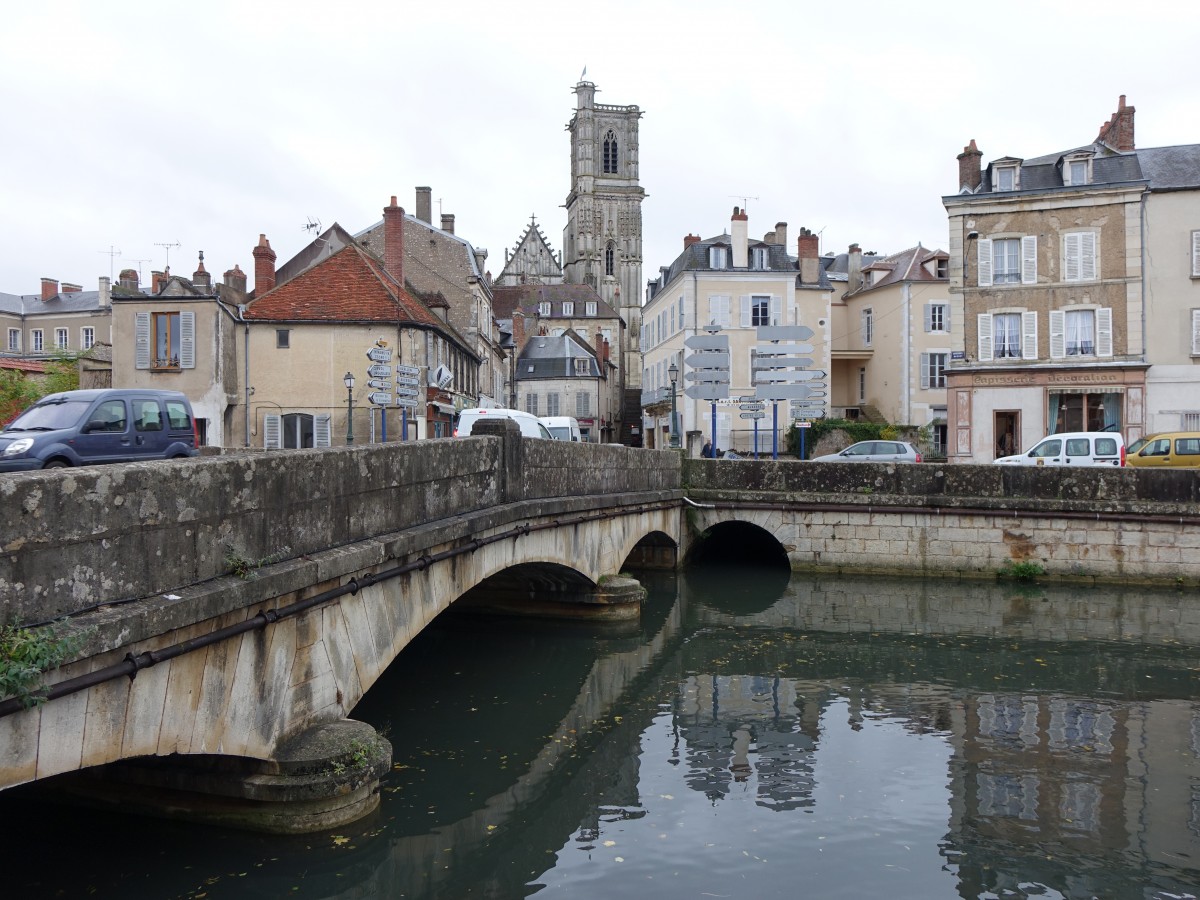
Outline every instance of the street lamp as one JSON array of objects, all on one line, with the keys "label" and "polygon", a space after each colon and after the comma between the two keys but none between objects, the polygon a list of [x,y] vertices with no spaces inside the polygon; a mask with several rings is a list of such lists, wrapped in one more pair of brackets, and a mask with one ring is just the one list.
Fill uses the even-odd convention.
[{"label": "street lamp", "polygon": [[347,445],[351,445],[354,441],[352,416],[353,410],[353,388],[355,383],[355,379],[352,373],[348,371],[344,376],[343,381],[348,391],[348,412],[346,441]]},{"label": "street lamp", "polygon": [[679,368],[673,360],[668,369],[668,375],[671,385],[671,427],[670,444],[672,448],[678,448],[680,445],[680,438],[676,410],[676,389],[679,373]]}]

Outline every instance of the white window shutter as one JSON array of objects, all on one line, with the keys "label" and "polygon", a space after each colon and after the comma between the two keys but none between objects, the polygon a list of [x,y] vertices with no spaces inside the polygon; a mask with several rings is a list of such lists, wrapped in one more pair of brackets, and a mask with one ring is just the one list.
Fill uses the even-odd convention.
[{"label": "white window shutter", "polygon": [[782,317],[782,297],[772,294],[770,302],[770,315],[771,319],[770,324],[776,326],[784,324]]},{"label": "white window shutter", "polygon": [[978,285],[982,287],[991,286],[993,282],[993,248],[991,239],[979,239],[977,250]]},{"label": "white window shutter", "polygon": [[282,416],[278,414],[268,414],[264,416],[263,441],[263,445],[265,449],[282,449]]},{"label": "white window shutter", "polygon": [[740,296],[740,325],[746,329],[751,326],[751,297],[747,295]]},{"label": "white window shutter", "polygon": [[1081,280],[1090,281],[1097,279],[1097,262],[1096,255],[1097,245],[1095,232],[1085,232],[1080,234],[1080,269],[1079,276]]},{"label": "white window shutter", "polygon": [[924,304],[924,331],[927,333],[932,331],[932,314],[933,304]]},{"label": "white window shutter", "polygon": [[1078,281],[1080,277],[1080,255],[1081,233],[1071,233],[1064,236],[1064,266],[1063,276],[1065,281]]},{"label": "white window shutter", "polygon": [[1200,276],[1200,230],[1192,231],[1192,276]]},{"label": "white window shutter", "polygon": [[920,383],[921,389],[928,389],[930,386],[929,370],[930,366],[930,353],[920,353]]},{"label": "white window shutter", "polygon": [[327,448],[332,446],[331,435],[331,414],[318,414],[313,416],[313,425],[314,447],[319,448]]},{"label": "white window shutter", "polygon": [[1022,358],[1028,360],[1036,360],[1038,356],[1037,312],[1023,312],[1022,317]]},{"label": "white window shutter", "polygon": [[709,319],[707,324],[717,325],[721,325],[720,312],[720,297],[714,296],[709,296]]},{"label": "white window shutter", "polygon": [[1200,309],[1193,309],[1191,312],[1191,331],[1192,335],[1191,346],[1192,355],[1200,355]]},{"label": "white window shutter", "polygon": [[1061,359],[1065,357],[1065,311],[1056,310],[1049,313],[1049,333],[1050,355],[1051,359]]},{"label": "white window shutter", "polygon": [[1096,342],[1096,357],[1113,357],[1113,349],[1112,308],[1101,308],[1096,311],[1096,325],[1097,329]]},{"label": "white window shutter", "polygon": [[1022,256],[1021,269],[1022,284],[1037,284],[1037,236],[1023,236],[1021,240],[1021,252]]},{"label": "white window shutter", "polygon": [[978,358],[980,362],[992,361],[993,357],[993,326],[992,315],[987,313],[977,315]]},{"label": "white window shutter", "polygon": [[181,312],[180,317],[180,368],[189,369],[195,368],[195,312]]},{"label": "white window shutter", "polygon": [[150,369],[150,312],[136,312],[135,317],[135,369]]}]

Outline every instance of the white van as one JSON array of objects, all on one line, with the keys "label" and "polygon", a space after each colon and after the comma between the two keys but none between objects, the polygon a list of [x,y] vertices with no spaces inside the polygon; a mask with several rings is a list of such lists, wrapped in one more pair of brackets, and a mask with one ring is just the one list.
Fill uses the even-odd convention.
[{"label": "white van", "polygon": [[998,458],[994,463],[1033,466],[1094,466],[1098,465],[1120,467],[1126,465],[1126,449],[1122,435],[1117,432],[1075,432],[1050,435],[1040,441],[1026,453]]},{"label": "white van", "polygon": [[505,418],[514,421],[520,429],[522,436],[550,440],[553,436],[536,416],[519,410],[503,408],[473,408],[461,410],[454,433],[455,436],[470,436],[476,422],[488,418]]},{"label": "white van", "polygon": [[575,418],[566,416],[540,417],[540,419],[555,440],[560,440],[581,442],[582,438],[579,423]]}]

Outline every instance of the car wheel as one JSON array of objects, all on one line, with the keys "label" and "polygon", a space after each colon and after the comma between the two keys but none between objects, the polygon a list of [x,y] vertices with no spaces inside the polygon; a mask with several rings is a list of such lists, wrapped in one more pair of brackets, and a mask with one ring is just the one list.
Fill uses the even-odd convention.
[{"label": "car wheel", "polygon": [[66,461],[61,459],[53,459],[44,464],[43,468],[56,468],[69,467],[70,464]]}]

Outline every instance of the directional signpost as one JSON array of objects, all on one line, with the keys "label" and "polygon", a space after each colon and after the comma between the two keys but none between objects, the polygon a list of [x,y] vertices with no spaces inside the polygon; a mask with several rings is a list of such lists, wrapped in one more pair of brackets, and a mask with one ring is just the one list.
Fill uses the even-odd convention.
[{"label": "directional signpost", "polygon": [[714,458],[717,450],[717,401],[729,398],[729,340],[727,335],[719,335],[717,326],[708,326],[706,335],[696,335],[686,338],[684,347],[695,352],[684,358],[684,364],[692,370],[685,372],[684,380],[691,383],[684,388],[684,395],[690,398],[709,401],[711,405],[711,432],[710,455]]},{"label": "directional signpost", "polygon": [[[805,355],[814,352],[814,346],[805,342],[814,336],[813,330],[805,326],[760,326],[755,334],[761,343],[756,349],[753,371],[757,399],[773,402],[773,458],[777,458],[778,438],[778,400],[804,400],[814,395],[810,391],[818,385],[824,389],[824,383],[817,380],[826,373],[809,370],[815,360]],[[803,432],[801,432],[801,456],[803,456]]]}]

